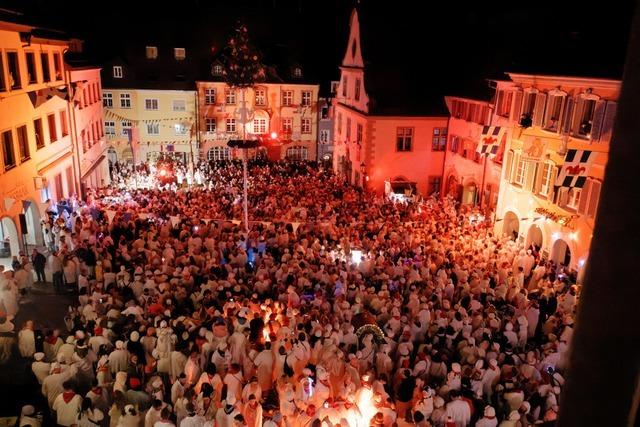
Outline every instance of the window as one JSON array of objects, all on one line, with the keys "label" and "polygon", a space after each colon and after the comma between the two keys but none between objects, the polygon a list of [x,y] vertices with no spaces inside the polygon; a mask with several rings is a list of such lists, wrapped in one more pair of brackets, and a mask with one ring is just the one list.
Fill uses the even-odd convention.
[{"label": "window", "polygon": [[0,92],[6,91],[6,83],[4,73],[4,71],[3,56],[0,51]]},{"label": "window", "polygon": [[432,151],[443,151],[446,149],[447,133],[447,128],[434,128],[433,130],[432,147]]},{"label": "window", "polygon": [[338,90],[339,82],[337,81],[331,81],[331,94],[337,94]]},{"label": "window", "polygon": [[516,167],[513,179],[513,183],[523,186],[524,185],[525,175],[525,161],[521,159],[519,153],[516,158]]},{"label": "window", "polygon": [[156,46],[146,46],[146,58],[149,59],[156,59],[158,55],[158,50]]},{"label": "window", "polygon": [[525,93],[522,111],[522,115],[526,115],[530,117],[532,117],[535,105],[537,91],[526,91]]},{"label": "window", "polygon": [[338,135],[341,135],[342,133],[342,115],[343,114],[339,113],[337,115],[337,123],[336,128],[337,126],[337,131]]},{"label": "window", "polygon": [[212,67],[212,75],[215,76],[222,76],[223,74],[223,69],[222,65],[218,64],[217,64]]},{"label": "window", "polygon": [[173,111],[186,111],[186,101],[184,100],[173,100]]},{"label": "window", "polygon": [[145,110],[158,110],[158,100],[156,99],[145,99]]},{"label": "window", "polygon": [[19,153],[21,162],[27,161],[30,157],[30,151],[28,137],[27,129],[26,124],[17,128],[17,133]]},{"label": "window", "polygon": [[147,134],[150,135],[159,135],[159,123],[147,123]]},{"label": "window", "polygon": [[131,95],[128,93],[121,93],[120,96],[120,107],[123,108],[131,108]]},{"label": "window", "polygon": [[13,141],[12,132],[13,131],[9,130],[2,133],[2,146],[4,166],[4,170],[12,169],[15,165],[15,155],[13,145]]},{"label": "window", "polygon": [[57,133],[55,115],[54,114],[50,114],[47,118],[48,125],[49,131],[50,143],[56,142],[58,138]]},{"label": "window", "polygon": [[104,122],[105,130],[105,134],[109,137],[114,137],[116,134],[115,126],[115,122],[113,121],[106,121]]},{"label": "window", "polygon": [[7,59],[9,83],[11,89],[17,89],[21,88],[20,75],[19,65],[17,52],[7,52]]},{"label": "window", "polygon": [[302,76],[302,69],[299,67],[295,67],[294,70],[294,77],[299,78],[303,77]]},{"label": "window", "polygon": [[216,90],[214,89],[205,89],[205,105],[214,105],[216,101]]},{"label": "window", "polygon": [[225,89],[225,103],[229,105],[235,105],[236,103],[236,94],[234,89]]},{"label": "window", "polygon": [[588,178],[583,186],[580,197],[580,201],[578,207],[578,214],[587,215],[594,218],[596,216],[602,182],[593,178]]},{"label": "window", "polygon": [[113,94],[104,92],[103,95],[103,107],[108,108],[112,108],[113,106]]},{"label": "window", "polygon": [[327,119],[329,116],[329,107],[325,105],[321,109],[321,119]]},{"label": "window", "polygon": [[207,157],[209,161],[226,161],[230,159],[230,151],[228,147],[214,147],[209,149],[207,153]]},{"label": "window", "polygon": [[304,106],[309,106],[311,105],[311,101],[312,93],[311,91],[302,91],[302,101],[301,105]]},{"label": "window", "polygon": [[51,81],[51,77],[49,59],[49,54],[46,52],[44,52],[40,54],[42,68],[43,78],[43,82],[49,82]]},{"label": "window", "polygon": [[113,77],[116,78],[122,78],[123,76],[123,67],[121,66],[113,66]]},{"label": "window", "polygon": [[510,113],[513,96],[513,91],[504,91],[502,90],[497,92],[496,109],[496,114],[502,117],[509,117]]},{"label": "window", "polygon": [[54,63],[55,79],[57,80],[61,80],[63,79],[62,70],[62,66],[61,57],[60,53],[54,51],[53,56]]},{"label": "window", "polygon": [[460,142],[460,137],[455,135],[451,135],[450,143],[449,147],[449,151],[457,153],[459,152]]},{"label": "window", "polygon": [[324,130],[320,130],[320,132],[319,139],[321,143],[325,144],[329,142],[329,138],[330,132],[329,130],[323,129]]},{"label": "window", "polygon": [[302,118],[301,123],[301,133],[306,134],[311,134],[311,119],[309,118]]},{"label": "window", "polygon": [[35,119],[34,122],[34,128],[36,143],[36,148],[39,149],[44,147],[45,146],[43,130],[42,121],[41,119]]},{"label": "window", "polygon": [[66,111],[62,110],[59,113],[60,120],[61,134],[62,137],[65,137],[69,135],[69,131],[67,118]]},{"label": "window", "polygon": [[226,132],[229,133],[235,133],[236,131],[236,119],[231,118],[227,118],[226,121]]},{"label": "window", "polygon": [[265,118],[254,118],[253,123],[253,133],[256,134],[265,134],[267,133],[266,120]]},{"label": "window", "polygon": [[411,151],[412,149],[413,132],[413,128],[409,127],[397,127],[397,138],[396,147],[397,151]]},{"label": "window", "polygon": [[127,120],[121,122],[121,136],[127,137],[130,135],[129,131],[131,130],[132,126],[132,122]]},{"label": "window", "polygon": [[355,80],[355,84],[354,91],[355,89],[354,96],[356,101],[359,101],[360,99],[361,81],[359,78],[356,78]]},{"label": "window", "polygon": [[291,106],[293,103],[293,91],[289,90],[285,90],[287,91],[282,91],[282,105],[285,106]]},{"label": "window", "polygon": [[347,97],[348,90],[347,85],[348,87],[348,80],[347,76],[344,76],[343,79],[342,91],[342,95],[343,97]]},{"label": "window", "polygon": [[185,135],[188,133],[189,129],[189,127],[184,124],[180,124],[182,123],[178,124],[174,124],[174,128],[176,136],[177,135]]},{"label": "window", "polygon": [[592,127],[594,115],[596,104],[596,99],[586,98],[581,98],[578,102],[579,106],[576,112],[578,120],[577,121],[578,125],[576,135],[582,137],[589,138],[591,134]]},{"label": "window", "polygon": [[75,193],[75,188],[74,184],[72,167],[68,167],[66,170],[66,177],[68,193],[66,194],[69,196]]},{"label": "window", "polygon": [[292,133],[292,118],[283,118],[282,121],[282,130],[281,128],[282,133],[288,134]]},{"label": "window", "polygon": [[260,106],[265,106],[266,104],[266,90],[264,89],[255,89],[255,105]]},{"label": "window", "polygon": [[186,57],[186,53],[185,48],[174,48],[174,58],[177,60],[184,60]]},{"label": "window", "polygon": [[286,153],[286,159],[294,161],[301,161],[308,160],[308,150],[306,147],[298,146],[287,148]]},{"label": "window", "polygon": [[538,193],[541,196],[548,198],[550,194],[552,179],[552,175],[555,168],[554,164],[550,162],[543,162],[542,167],[540,186]]},{"label": "window", "polygon": [[440,192],[441,184],[442,180],[441,176],[430,176],[428,179],[428,183],[427,194],[428,196],[436,194]]},{"label": "window", "polygon": [[35,58],[35,53],[31,52],[27,52],[25,53],[26,57],[27,71],[28,75],[28,80],[29,84],[33,84],[37,82],[37,76]]},{"label": "window", "polygon": [[580,202],[581,188],[575,187],[568,188],[566,187],[561,187],[558,191],[558,205],[565,208],[569,208],[573,210],[577,210]]},{"label": "window", "polygon": [[363,138],[363,128],[362,124],[358,123],[356,126],[356,141],[358,144],[362,144]]},{"label": "window", "polygon": [[563,109],[563,106],[565,98],[565,94],[555,94],[551,92],[548,95],[545,116],[545,120],[543,126],[545,130],[553,132],[558,132],[560,129],[559,124]]},{"label": "window", "polygon": [[351,138],[351,126],[352,128],[351,118],[349,117],[347,117],[346,122],[346,130],[345,134],[346,136],[346,140],[350,142]]},{"label": "window", "polygon": [[209,118],[209,117],[205,119],[206,132],[215,132],[216,130],[216,119],[214,118]]}]

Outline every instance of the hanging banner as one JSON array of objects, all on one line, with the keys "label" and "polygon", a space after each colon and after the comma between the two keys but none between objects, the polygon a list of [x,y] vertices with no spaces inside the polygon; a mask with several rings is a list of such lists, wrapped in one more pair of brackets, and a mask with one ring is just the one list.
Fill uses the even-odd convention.
[{"label": "hanging banner", "polygon": [[109,223],[113,223],[112,222],[116,214],[116,211],[112,210],[107,210],[106,213]]}]

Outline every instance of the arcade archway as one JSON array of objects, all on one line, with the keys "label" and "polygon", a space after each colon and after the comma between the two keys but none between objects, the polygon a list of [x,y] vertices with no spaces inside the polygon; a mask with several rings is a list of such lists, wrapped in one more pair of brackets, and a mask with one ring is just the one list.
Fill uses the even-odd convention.
[{"label": "arcade archway", "polygon": [[526,242],[525,242],[527,247],[534,245],[539,251],[543,244],[543,235],[542,231],[538,225],[534,224],[529,228],[527,235]]},{"label": "arcade archway", "polygon": [[554,262],[562,264],[569,267],[571,260],[571,251],[567,242],[561,239],[557,239],[554,243],[552,249],[551,258]]},{"label": "arcade archway", "polygon": [[[18,255],[20,250],[20,244],[18,230],[12,218],[8,217],[3,217],[0,221],[0,260],[5,266],[10,264],[12,255]],[[6,258],[8,258],[8,264],[6,259]]]},{"label": "arcade archway", "polygon": [[503,232],[508,236],[514,240],[518,239],[519,231],[519,221],[518,216],[514,213],[508,210],[505,214],[503,221]]}]

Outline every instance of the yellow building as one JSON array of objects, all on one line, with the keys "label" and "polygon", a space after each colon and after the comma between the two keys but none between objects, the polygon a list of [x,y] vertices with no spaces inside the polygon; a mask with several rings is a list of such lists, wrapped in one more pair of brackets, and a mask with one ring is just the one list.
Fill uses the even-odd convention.
[{"label": "yellow building", "polygon": [[[78,191],[74,158],[74,150],[70,129],[68,93],[65,78],[63,54],[69,46],[69,40],[59,40],[60,35],[31,26],[0,22],[0,139],[2,151],[0,167],[0,215],[1,219],[0,238],[4,243],[8,238],[11,254],[17,255],[19,248],[24,249],[24,244],[34,245],[43,243],[39,219],[45,215],[48,200],[57,200],[73,195]],[[87,100],[88,104],[100,103],[98,94]],[[25,214],[25,219],[21,225],[20,214]],[[2,256],[7,255],[3,247]],[[21,233],[25,233],[24,241]]]},{"label": "yellow building", "polygon": [[544,256],[582,273],[588,255],[616,111],[616,103],[620,90],[620,80],[515,74],[510,73],[510,81],[498,81],[494,106],[495,110],[493,125],[509,127],[504,166],[502,172],[496,219],[496,231],[512,235],[528,246],[532,244],[539,248]]}]

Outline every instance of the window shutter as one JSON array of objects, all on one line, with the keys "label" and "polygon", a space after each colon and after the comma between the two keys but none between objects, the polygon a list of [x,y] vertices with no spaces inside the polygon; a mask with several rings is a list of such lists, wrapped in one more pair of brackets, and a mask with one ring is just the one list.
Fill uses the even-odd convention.
[{"label": "window shutter", "polygon": [[599,201],[599,197],[602,183],[596,180],[591,180],[591,190],[589,196],[589,201],[588,208],[586,213],[590,216],[595,218]]},{"label": "window shutter", "polygon": [[573,114],[575,107],[575,99],[569,96],[567,99],[561,124],[563,133],[566,134],[571,132],[573,119]]},{"label": "window shutter", "polygon": [[593,121],[591,130],[591,134],[590,138],[592,142],[599,142],[602,129],[603,122],[605,114],[605,110],[607,102],[604,100],[600,100],[596,102],[593,117]]},{"label": "window shutter", "polygon": [[606,106],[606,110],[603,118],[602,125],[600,132],[600,142],[605,143],[610,142],[613,130],[617,107],[617,103],[613,101],[607,101]]},{"label": "window shutter", "polygon": [[540,194],[542,178],[544,176],[545,172],[545,162],[541,162],[536,164],[537,169],[538,173],[536,175],[534,184],[533,188],[533,192],[536,194]]},{"label": "window shutter", "polygon": [[571,128],[571,135],[578,135],[581,123],[581,117],[584,105],[584,99],[580,96],[576,99],[576,103],[574,107],[574,113]]},{"label": "window shutter", "polygon": [[578,213],[584,215],[586,214],[587,204],[587,202],[589,198],[589,191],[592,186],[592,181],[591,179],[587,179],[583,188],[582,189],[578,206]]},{"label": "window shutter", "polygon": [[511,171],[513,160],[513,155],[514,155],[513,151],[509,151],[507,154],[505,168],[504,180],[508,182],[512,181],[511,180]]},{"label": "window shutter", "polygon": [[558,206],[563,208],[566,206],[568,199],[568,188],[564,187],[558,189],[558,193],[557,204]]},{"label": "window shutter", "polygon": [[515,122],[519,122],[521,114],[522,108],[523,94],[522,90],[517,90],[514,94],[512,107],[511,109],[510,120]]},{"label": "window shutter", "polygon": [[555,166],[552,166],[552,171],[549,184],[549,191],[547,197],[548,200],[553,201],[555,196],[555,186],[556,178],[559,172],[559,167]]},{"label": "window shutter", "polygon": [[545,107],[547,96],[544,92],[536,94],[536,98],[534,106],[533,119],[533,125],[538,127],[542,126],[543,119],[544,117]]}]

